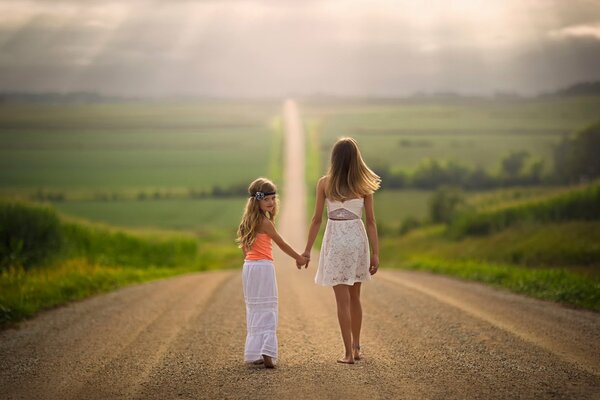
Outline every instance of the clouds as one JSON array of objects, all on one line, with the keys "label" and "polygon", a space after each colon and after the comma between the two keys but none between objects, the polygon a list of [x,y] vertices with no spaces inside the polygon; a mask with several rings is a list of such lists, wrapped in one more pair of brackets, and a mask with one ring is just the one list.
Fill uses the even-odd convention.
[{"label": "clouds", "polygon": [[348,1],[182,1],[168,2],[133,0],[126,2],[98,1],[71,1],[51,2],[40,1],[3,1],[0,7],[0,90],[46,91],[93,90],[111,94],[142,95],[282,96],[289,94],[329,93],[359,95],[402,95],[417,91],[451,90],[477,93],[508,90],[530,93],[562,86],[583,79],[600,79],[594,68],[600,57],[600,7],[592,1],[537,1],[532,4],[519,1],[477,1],[473,0],[416,2],[399,0]]},{"label": "clouds", "polygon": [[600,22],[595,24],[584,24],[564,27],[559,29],[553,30],[549,32],[549,36],[556,39],[581,38],[588,38],[594,40],[600,40]]}]

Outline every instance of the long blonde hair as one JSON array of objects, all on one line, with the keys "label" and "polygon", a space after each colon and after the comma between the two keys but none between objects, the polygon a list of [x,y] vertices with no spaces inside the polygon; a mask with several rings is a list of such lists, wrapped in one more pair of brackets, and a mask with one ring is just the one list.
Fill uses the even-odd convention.
[{"label": "long blonde hair", "polygon": [[258,228],[263,218],[267,218],[273,222],[278,210],[278,199],[276,198],[274,207],[272,212],[263,212],[260,208],[259,200],[254,197],[257,192],[267,193],[276,192],[276,187],[274,183],[267,179],[262,177],[253,181],[248,188],[249,199],[247,200],[242,218],[238,228],[236,241],[239,247],[245,249],[250,249],[255,241]]},{"label": "long blonde hair", "polygon": [[381,180],[366,164],[363,160],[357,143],[355,139],[348,137],[339,138],[332,148],[330,168],[326,176],[327,178],[325,190],[326,197],[333,200],[343,201],[350,198],[361,197],[371,194],[379,188]]}]

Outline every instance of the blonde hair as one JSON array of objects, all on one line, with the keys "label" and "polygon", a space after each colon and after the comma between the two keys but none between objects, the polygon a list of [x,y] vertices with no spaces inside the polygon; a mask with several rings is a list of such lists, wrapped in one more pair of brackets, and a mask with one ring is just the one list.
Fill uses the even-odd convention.
[{"label": "blonde hair", "polygon": [[276,198],[274,207],[272,212],[263,212],[260,208],[259,201],[253,196],[258,192],[268,193],[271,192],[276,192],[276,187],[274,183],[265,178],[258,178],[251,183],[248,188],[249,199],[247,200],[242,218],[238,228],[236,241],[239,247],[245,249],[250,249],[255,241],[258,227],[265,217],[273,221],[278,210],[278,199]]},{"label": "blonde hair", "polygon": [[333,200],[343,201],[350,198],[361,197],[371,194],[379,188],[381,180],[366,164],[363,160],[357,143],[355,139],[348,137],[339,138],[332,148],[330,168],[326,176],[327,180],[325,190],[326,197]]}]

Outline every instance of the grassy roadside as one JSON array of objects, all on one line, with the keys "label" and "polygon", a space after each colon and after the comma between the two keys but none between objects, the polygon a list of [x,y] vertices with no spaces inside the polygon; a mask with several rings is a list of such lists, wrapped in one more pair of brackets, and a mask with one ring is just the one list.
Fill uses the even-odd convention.
[{"label": "grassy roadside", "polygon": [[149,281],[190,272],[238,267],[240,254],[225,232],[205,233],[200,239],[190,234],[155,231],[150,232],[126,230],[64,218],[48,207],[22,203],[0,203],[0,327],[5,327],[32,316],[40,311],[99,293],[110,291],[127,285]]},{"label": "grassy roadside", "polygon": [[492,209],[487,208],[483,210],[471,209],[465,214],[460,214],[447,224],[423,226],[404,235],[383,235],[381,239],[381,255],[382,265],[394,268],[423,270],[482,282],[534,297],[600,312],[600,222],[598,218],[598,183],[593,183],[585,187],[579,187],[516,203],[499,204]]},{"label": "grassy roadside", "polygon": [[501,264],[495,264],[479,260],[453,260],[432,258],[425,255],[414,255],[403,261],[399,262],[385,258],[389,267],[396,268],[427,271],[480,282],[507,289],[511,291],[540,299],[553,301],[568,305],[600,312],[600,279],[586,276],[562,268],[550,268],[532,269],[517,265]]}]

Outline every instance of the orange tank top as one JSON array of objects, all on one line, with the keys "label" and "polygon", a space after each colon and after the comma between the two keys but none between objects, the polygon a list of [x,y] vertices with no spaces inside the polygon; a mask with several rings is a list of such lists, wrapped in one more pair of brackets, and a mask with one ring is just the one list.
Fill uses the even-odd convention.
[{"label": "orange tank top", "polygon": [[273,260],[272,251],[272,240],[268,234],[264,233],[258,233],[251,249],[246,253],[245,260]]}]

